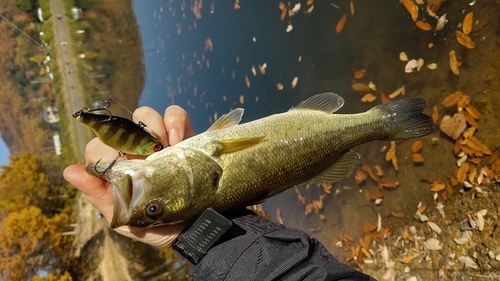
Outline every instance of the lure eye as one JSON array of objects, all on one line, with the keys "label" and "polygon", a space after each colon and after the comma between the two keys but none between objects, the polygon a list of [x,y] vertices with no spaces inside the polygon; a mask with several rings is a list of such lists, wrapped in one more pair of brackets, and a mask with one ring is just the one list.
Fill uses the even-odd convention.
[{"label": "lure eye", "polygon": [[146,214],[151,218],[155,218],[161,215],[163,209],[161,205],[157,203],[153,203],[149,205],[148,205],[146,209]]},{"label": "lure eye", "polygon": [[156,152],[157,152],[163,149],[164,148],[162,144],[156,144],[153,149],[155,153]]}]

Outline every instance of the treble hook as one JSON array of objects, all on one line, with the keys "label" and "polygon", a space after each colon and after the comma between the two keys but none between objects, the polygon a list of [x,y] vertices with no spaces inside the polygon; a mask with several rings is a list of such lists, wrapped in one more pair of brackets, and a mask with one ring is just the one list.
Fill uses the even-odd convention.
[{"label": "treble hook", "polygon": [[102,105],[101,107],[92,108],[82,107],[79,112],[87,113],[95,111],[105,111],[109,116],[109,118],[103,122],[106,122],[111,121],[113,116],[112,115],[111,111],[107,108],[110,106],[110,102],[106,100],[101,100],[103,101],[100,101]]},{"label": "treble hook", "polygon": [[115,158],[102,172],[97,170],[97,167],[100,162],[103,159],[98,160],[94,166],[94,171],[101,176],[105,174],[117,161],[120,158],[126,156],[126,153],[119,151],[117,156]]}]

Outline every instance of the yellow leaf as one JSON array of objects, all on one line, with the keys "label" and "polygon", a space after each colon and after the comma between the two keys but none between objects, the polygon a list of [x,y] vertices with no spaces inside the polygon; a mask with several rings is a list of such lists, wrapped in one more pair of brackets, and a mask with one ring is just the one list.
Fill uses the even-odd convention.
[{"label": "yellow leaf", "polygon": [[361,99],[362,102],[373,102],[377,97],[374,95],[370,93],[368,93],[364,95]]},{"label": "yellow leaf", "polygon": [[341,32],[344,27],[346,21],[347,15],[343,15],[337,24],[336,28],[336,32],[339,33]]},{"label": "yellow leaf", "polygon": [[459,43],[465,47],[469,49],[471,49],[475,47],[475,44],[469,36],[462,32],[457,30],[456,32],[456,36]]},{"label": "yellow leaf", "polygon": [[371,89],[368,85],[361,83],[354,83],[353,85],[352,83],[352,88],[357,91],[367,92],[371,91]]},{"label": "yellow leaf", "polygon": [[426,22],[420,21],[416,21],[416,26],[425,31],[431,30],[432,28],[430,24]]},{"label": "yellow leaf", "polygon": [[463,33],[467,35],[471,32],[472,28],[473,20],[473,12],[469,12],[464,18],[462,26]]},{"label": "yellow leaf", "polygon": [[459,66],[455,53],[454,49],[453,51],[452,49],[449,53],[450,68],[452,72],[456,75],[459,75]]},{"label": "yellow leaf", "polygon": [[412,153],[418,153],[421,149],[422,145],[422,141],[418,141],[420,140],[416,141],[415,141],[412,146]]},{"label": "yellow leaf", "polygon": [[411,0],[403,0],[402,3],[408,11],[410,14],[414,22],[415,21],[416,21],[418,17],[418,9],[415,3]]},{"label": "yellow leaf", "polygon": [[423,163],[424,161],[424,159],[420,153],[416,153],[412,154],[412,161],[415,163]]},{"label": "yellow leaf", "polygon": [[354,5],[352,0],[351,2],[350,0],[350,7],[351,15],[354,15],[355,11]]}]

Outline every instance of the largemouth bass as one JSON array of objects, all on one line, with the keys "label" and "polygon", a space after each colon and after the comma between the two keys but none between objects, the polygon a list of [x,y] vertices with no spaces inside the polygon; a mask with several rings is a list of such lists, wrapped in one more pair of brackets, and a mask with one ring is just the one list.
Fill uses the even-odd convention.
[{"label": "largemouth bass", "polygon": [[[331,114],[343,106],[344,101],[338,94],[324,93],[309,98],[287,112],[270,116],[239,125],[244,109],[236,109],[218,119],[207,131],[149,156],[144,160],[127,160],[118,162],[108,170],[104,176],[113,185],[114,209],[111,227],[126,225],[141,227],[177,223],[195,217],[211,206],[220,213],[260,202],[302,182],[323,183],[337,182],[347,178],[352,172],[360,156],[351,148],[375,140],[400,140],[424,136],[436,131],[436,126],[430,117],[422,113],[426,105],[422,98],[408,98],[377,106],[363,113],[353,114]],[[107,167],[107,163],[91,164],[86,168],[89,173],[99,175],[94,172]]]}]

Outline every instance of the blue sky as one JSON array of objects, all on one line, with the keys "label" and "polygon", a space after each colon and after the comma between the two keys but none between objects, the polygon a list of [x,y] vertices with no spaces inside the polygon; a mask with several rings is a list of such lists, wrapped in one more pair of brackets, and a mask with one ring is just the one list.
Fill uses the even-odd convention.
[{"label": "blue sky", "polygon": [[4,142],[2,138],[0,138],[0,165],[7,165],[9,162],[9,157],[10,153]]}]

